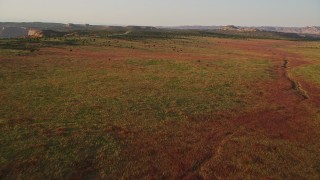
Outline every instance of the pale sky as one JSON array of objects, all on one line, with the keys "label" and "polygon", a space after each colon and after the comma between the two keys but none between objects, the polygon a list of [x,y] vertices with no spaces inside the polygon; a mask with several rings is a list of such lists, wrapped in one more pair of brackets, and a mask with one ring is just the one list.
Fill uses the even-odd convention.
[{"label": "pale sky", "polygon": [[47,22],[74,23],[83,23],[109,25],[113,24],[120,25],[139,25],[162,26],[195,25],[233,25],[256,26],[320,26],[320,0],[0,0],[0,22],[32,22],[36,21]]}]

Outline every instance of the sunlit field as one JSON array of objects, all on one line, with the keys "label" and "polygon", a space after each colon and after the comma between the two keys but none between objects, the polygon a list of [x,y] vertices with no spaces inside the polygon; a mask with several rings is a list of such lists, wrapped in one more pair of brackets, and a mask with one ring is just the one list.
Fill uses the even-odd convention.
[{"label": "sunlit field", "polygon": [[0,39],[0,179],[43,179],[47,177],[55,179],[101,179],[142,179],[193,179],[197,178],[212,179],[226,178],[301,179],[319,179],[320,172],[320,41],[295,41],[283,40],[183,35],[175,37],[128,36],[120,34],[106,37],[94,37],[89,35],[67,38],[13,39]]}]

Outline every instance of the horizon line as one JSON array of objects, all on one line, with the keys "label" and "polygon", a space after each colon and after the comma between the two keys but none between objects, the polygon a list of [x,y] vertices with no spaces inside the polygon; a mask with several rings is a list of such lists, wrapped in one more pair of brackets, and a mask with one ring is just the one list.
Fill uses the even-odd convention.
[{"label": "horizon line", "polygon": [[129,24],[123,24],[109,23],[105,24],[101,23],[80,23],[74,22],[76,23],[70,22],[59,22],[41,21],[0,21],[0,23],[44,23],[63,24],[68,24],[83,25],[87,24],[95,26],[120,26],[124,27],[129,26],[148,27],[198,27],[215,27],[226,26],[245,27],[289,27],[293,28],[312,27],[320,27],[320,25],[311,25],[297,26],[293,26],[265,25],[237,25],[233,24],[217,25],[147,25]]}]

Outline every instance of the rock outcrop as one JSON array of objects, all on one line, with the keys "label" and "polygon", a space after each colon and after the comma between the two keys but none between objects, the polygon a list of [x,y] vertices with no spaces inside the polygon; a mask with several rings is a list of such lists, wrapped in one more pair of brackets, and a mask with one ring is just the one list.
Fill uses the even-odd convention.
[{"label": "rock outcrop", "polygon": [[43,32],[41,30],[33,29],[29,29],[28,31],[28,35],[26,36],[36,38],[40,38],[44,36]]},{"label": "rock outcrop", "polygon": [[239,30],[239,28],[233,25],[229,25],[225,26],[221,29],[228,31],[235,31]]}]

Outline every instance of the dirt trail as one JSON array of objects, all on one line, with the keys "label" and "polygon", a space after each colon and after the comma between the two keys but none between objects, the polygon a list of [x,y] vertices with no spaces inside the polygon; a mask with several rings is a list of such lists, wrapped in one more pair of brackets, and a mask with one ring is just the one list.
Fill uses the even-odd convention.
[{"label": "dirt trail", "polygon": [[196,164],[195,163],[196,169],[188,170],[182,177],[182,179],[187,179],[197,177],[201,179],[211,178],[202,173],[206,172],[203,167],[206,167],[208,162],[215,162],[216,164],[223,163],[224,160],[228,158],[224,157],[225,147],[236,135],[240,133],[242,127],[256,131],[263,131],[267,136],[295,141],[303,141],[313,136],[311,132],[303,118],[308,116],[308,112],[303,107],[299,107],[299,104],[308,99],[299,89],[298,91],[294,83],[296,82],[287,77],[286,69],[279,63],[280,68],[276,68],[279,74],[279,77],[276,84],[267,84],[265,88],[269,88],[271,94],[269,103],[281,105],[281,113],[273,109],[259,109],[257,110],[231,120],[234,124],[230,126],[227,135],[212,143],[212,148],[211,153],[206,154],[205,159],[198,160]]},{"label": "dirt trail", "polygon": [[[238,133],[240,128],[243,127],[250,129],[262,131],[268,136],[276,138],[286,139],[292,141],[298,141],[302,142],[313,138],[314,133],[305,120],[310,115],[310,111],[303,104],[308,102],[309,97],[298,81],[297,81],[290,76],[288,72],[289,64],[291,61],[287,60],[288,57],[294,61],[291,66],[296,67],[308,62],[305,61],[299,61],[300,57],[298,55],[277,50],[271,51],[271,61],[275,64],[274,68],[275,80],[264,84],[264,89],[268,91],[269,93],[266,98],[268,100],[268,104],[273,105],[278,105],[279,109],[267,108],[259,109],[257,110],[231,120],[235,124],[228,129],[231,133],[214,143],[211,154],[208,154],[206,159],[200,160],[201,164],[197,164],[196,169],[192,171],[188,170],[183,176],[183,178],[188,177],[192,177],[197,173],[196,177],[205,178],[209,178],[201,171],[201,166],[206,166],[206,162],[211,161],[218,163],[222,161],[223,159],[222,155],[226,144],[230,143],[229,141]],[[260,50],[253,48],[255,51]]]},{"label": "dirt trail", "polygon": [[[305,135],[312,133],[306,124],[305,119],[310,115],[310,111],[305,106],[306,104],[310,104],[309,97],[307,93],[296,79],[292,78],[289,73],[289,68],[295,68],[302,65],[311,63],[301,56],[297,54],[284,51],[275,48],[271,48],[270,45],[262,45],[257,43],[252,49],[256,52],[260,52],[270,58],[274,65],[274,70],[275,80],[269,83],[265,83],[263,88],[270,93],[265,97],[269,105],[277,105],[279,109],[277,110],[271,108],[269,109],[265,108],[245,115],[234,120],[237,125],[246,124],[251,127],[264,129],[271,133],[279,133],[279,135],[292,140],[303,140]],[[245,48],[245,46],[237,46],[237,48]]]},{"label": "dirt trail", "polygon": [[297,93],[305,99],[309,99],[309,97],[306,92],[301,86],[299,82],[291,77],[288,72],[287,70],[289,62],[288,60],[284,60],[283,68],[285,69],[284,72],[285,70],[285,75],[287,78],[291,83],[292,84],[292,88],[297,91]]},{"label": "dirt trail", "polygon": [[272,42],[263,45],[256,41],[249,43],[240,40],[238,44],[233,42],[233,44],[228,46],[232,48],[246,50],[250,49],[254,52],[260,53],[262,57],[267,58],[272,62],[274,66],[271,71],[273,76],[272,80],[259,82],[259,86],[265,91],[261,98],[265,104],[255,110],[220,122],[216,120],[200,121],[190,121],[185,124],[169,123],[164,126],[159,126],[158,130],[149,134],[141,133],[135,134],[134,139],[139,140],[133,142],[133,147],[124,152],[124,156],[133,157],[145,157],[141,159],[135,159],[136,163],[149,168],[143,172],[138,173],[133,176],[129,173],[128,178],[159,178],[159,177],[175,179],[209,179],[223,177],[233,170],[228,167],[219,167],[229,158],[227,146],[234,143],[233,139],[239,136],[246,136],[247,131],[249,130],[255,133],[261,133],[265,136],[271,139],[282,139],[291,142],[301,143],[315,138],[314,132],[306,120],[311,114],[309,107],[312,102],[312,94],[305,91],[298,81],[290,77],[289,69],[308,63],[303,57],[274,48]]}]

